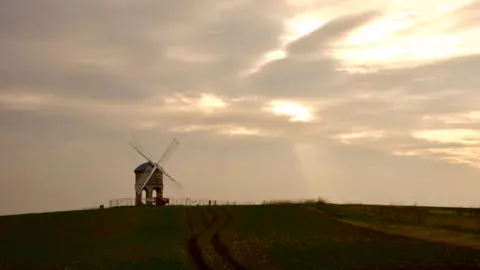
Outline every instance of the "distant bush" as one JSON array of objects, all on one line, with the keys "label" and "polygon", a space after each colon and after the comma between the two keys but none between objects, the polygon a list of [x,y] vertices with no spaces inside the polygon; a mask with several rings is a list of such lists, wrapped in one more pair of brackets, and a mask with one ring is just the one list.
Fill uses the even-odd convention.
[{"label": "distant bush", "polygon": [[316,201],[317,204],[327,204],[328,203],[327,200],[323,199],[325,198],[318,197]]},{"label": "distant bush", "polygon": [[290,200],[265,200],[261,203],[267,205],[269,205],[273,204],[277,205],[296,204],[324,204],[328,203],[324,199],[319,197],[320,198],[314,199],[310,199]]}]

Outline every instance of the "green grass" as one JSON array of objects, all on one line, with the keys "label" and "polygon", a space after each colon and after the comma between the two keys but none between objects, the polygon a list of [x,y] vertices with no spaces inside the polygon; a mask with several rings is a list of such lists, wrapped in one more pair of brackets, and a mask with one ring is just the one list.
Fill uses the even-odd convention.
[{"label": "green grass", "polygon": [[86,269],[110,268],[115,269],[158,269],[159,263],[169,269],[178,269],[186,266],[188,255],[184,251],[185,241],[189,235],[183,207],[149,208],[131,208],[127,207],[110,209],[23,215],[0,217],[0,261],[7,267],[27,269],[39,268],[44,269],[51,269],[57,266]]},{"label": "green grass", "polygon": [[236,219],[230,233],[236,235],[237,241],[243,242],[252,249],[260,249],[269,259],[271,263],[288,269],[377,269],[389,269],[397,267],[413,267],[410,269],[422,269],[427,266],[444,266],[472,262],[480,263],[480,253],[475,250],[464,248],[456,248],[451,246],[384,234],[338,222],[319,212],[310,208],[301,209],[298,205],[285,205],[265,205],[253,207],[238,207],[232,210]]},{"label": "green grass", "polygon": [[345,205],[322,204],[317,204],[317,207],[339,218],[346,218],[350,220],[374,222],[391,222],[400,224],[419,225],[435,228],[439,228],[468,233],[480,234],[480,215],[477,215],[477,209],[442,208],[430,207],[406,206]]},{"label": "green grass", "polygon": [[[211,208],[218,213],[229,212],[234,219],[221,234],[221,238],[235,258],[250,269],[393,269],[423,269],[427,266],[449,266],[451,270],[457,264],[480,264],[480,252],[476,250],[389,235],[349,225],[338,221],[332,217],[369,222],[381,220],[378,216],[369,215],[361,208],[310,203],[306,204],[279,204],[252,206],[216,206]],[[0,269],[194,269],[186,248],[191,233],[186,216],[187,208],[192,217],[194,230],[199,231],[207,222],[206,207],[192,207],[170,206],[161,208],[147,207],[133,208],[133,207],[11,216],[0,217]],[[214,257],[214,250],[206,247],[209,241],[207,237],[202,240],[203,248]],[[314,209],[321,208],[330,214]]]}]

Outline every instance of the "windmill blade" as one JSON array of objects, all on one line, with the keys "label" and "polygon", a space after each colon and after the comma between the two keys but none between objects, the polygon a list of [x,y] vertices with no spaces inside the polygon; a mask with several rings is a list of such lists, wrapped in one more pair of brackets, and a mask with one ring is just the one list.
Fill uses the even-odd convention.
[{"label": "windmill blade", "polygon": [[179,144],[178,140],[175,137],[169,146],[165,151],[161,158],[159,159],[157,163],[162,165],[167,161],[171,154]]},{"label": "windmill blade", "polygon": [[133,148],[141,155],[146,159],[152,164],[154,164],[154,162],[146,155],[142,152],[134,145],[132,144],[134,143],[129,143],[132,148]]},{"label": "windmill blade", "polygon": [[146,180],[150,174],[152,170],[152,168],[147,168],[141,175],[137,182],[135,184],[135,192],[138,194],[140,194],[143,188],[142,187],[144,184]]},{"label": "windmill blade", "polygon": [[138,181],[135,186],[137,194],[140,194],[145,186],[156,171],[159,168],[155,165],[147,167],[147,168]]},{"label": "windmill blade", "polygon": [[165,177],[166,175],[168,179],[169,177],[169,179],[180,187],[183,188],[183,186],[171,176],[168,174],[162,169],[162,171]]},{"label": "windmill blade", "polygon": [[135,186],[137,194],[140,194],[145,186],[151,178],[157,169],[158,168],[154,167],[147,170],[143,173],[141,177],[138,181]]}]

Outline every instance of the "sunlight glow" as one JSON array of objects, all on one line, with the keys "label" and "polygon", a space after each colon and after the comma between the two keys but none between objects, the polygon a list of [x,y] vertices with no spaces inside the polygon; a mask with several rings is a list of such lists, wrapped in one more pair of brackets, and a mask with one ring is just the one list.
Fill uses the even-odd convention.
[{"label": "sunlight glow", "polygon": [[186,133],[200,131],[206,131],[214,129],[214,127],[205,125],[189,125],[187,126],[178,126],[171,129],[174,132],[182,133]]},{"label": "sunlight glow", "polygon": [[318,14],[312,13],[305,13],[293,17],[287,20],[286,21],[286,34],[283,38],[286,42],[290,42],[298,39],[306,35],[307,35],[321,27],[325,22],[318,17]]},{"label": "sunlight glow", "polygon": [[365,140],[376,140],[380,139],[384,137],[384,131],[376,130],[363,130],[365,131],[360,131],[349,133],[344,133],[334,136],[334,138],[340,141],[345,144],[351,144],[352,142],[353,141],[362,139]]},{"label": "sunlight glow", "polygon": [[387,64],[398,67],[421,63],[425,61],[446,58],[453,56],[458,54],[461,41],[458,36],[446,36],[437,36],[411,37],[404,40],[398,40],[393,42],[373,45],[369,46],[355,46],[348,49],[341,49],[337,51],[337,57],[341,58],[353,66],[362,64],[383,65]]},{"label": "sunlight glow", "polygon": [[319,28],[324,24],[323,20],[319,19],[319,15],[314,13],[302,13],[286,20],[285,23],[285,32],[280,38],[280,43],[278,47],[269,51],[260,57],[260,59],[253,64],[251,68],[244,72],[240,73],[240,78],[244,78],[256,73],[260,71],[262,67],[271,62],[274,61],[286,58],[288,55],[285,48],[289,43],[309,34]]},{"label": "sunlight glow", "polygon": [[276,49],[278,50],[273,50],[268,52],[261,57],[253,66],[253,67],[248,70],[243,74],[239,77],[243,78],[251,75],[261,70],[262,67],[271,62],[274,61],[286,58],[287,54],[285,50],[281,49]]},{"label": "sunlight glow", "polygon": [[188,125],[186,126],[178,126],[171,129],[174,132],[183,133],[198,132],[204,131],[211,132],[218,135],[239,136],[265,136],[259,129],[254,129],[241,126],[229,125]]},{"label": "sunlight glow", "polygon": [[135,128],[137,129],[144,130],[150,130],[155,128],[159,125],[155,122],[151,121],[145,121],[141,122],[137,123],[139,124],[135,124]]},{"label": "sunlight glow", "polygon": [[197,104],[197,106],[204,110],[210,110],[227,107],[227,105],[223,100],[216,96],[211,94],[202,94],[201,98],[200,99]]},{"label": "sunlight glow", "polygon": [[477,30],[473,28],[468,28],[452,31],[458,21],[455,12],[473,2],[470,0],[462,1],[447,1],[440,4],[436,2],[408,3],[408,7],[402,8],[400,12],[390,13],[354,31],[343,40],[337,43],[334,56],[342,61],[344,65],[352,67],[364,65],[389,66],[398,67],[415,65],[434,60],[480,52],[480,38],[474,34]]},{"label": "sunlight glow", "polygon": [[[345,37],[332,44],[332,56],[340,61],[339,69],[351,73],[370,73],[386,67],[397,68],[420,65],[426,62],[466,55],[480,53],[480,37],[475,33],[479,31],[473,27],[466,27],[453,31],[461,20],[461,16],[457,11],[474,2],[474,0],[446,0],[441,3],[437,1],[406,1],[389,1],[382,6],[384,15],[353,31]],[[279,38],[279,45],[262,55],[246,72],[242,72],[240,77],[244,78],[258,72],[268,63],[288,56],[284,50],[288,44],[301,38],[320,28],[327,22],[340,16],[338,11],[311,7],[308,12],[302,12],[286,19],[284,23],[285,31]],[[306,6],[313,5],[310,1],[300,4],[292,2],[296,6]]]},{"label": "sunlight glow", "polygon": [[331,165],[331,156],[329,152],[329,147],[325,145],[320,141],[295,141],[293,144],[293,150],[296,155],[299,165],[303,181],[307,190],[304,192],[314,198],[321,194],[321,198],[331,201],[337,199],[339,194],[336,191],[335,184],[331,181],[335,180],[330,176],[334,175]]},{"label": "sunlight glow", "polygon": [[455,114],[447,115],[442,115],[436,116],[426,115],[422,117],[422,120],[430,121],[435,122],[447,124],[461,124],[474,123],[479,122],[480,118],[480,111],[469,111],[471,112]]},{"label": "sunlight glow", "polygon": [[301,104],[293,102],[278,100],[273,100],[265,109],[270,111],[277,115],[290,116],[289,120],[293,122],[308,122],[314,119],[312,115],[311,109]]},{"label": "sunlight glow", "polygon": [[179,111],[196,111],[200,110],[206,113],[211,113],[219,109],[222,109],[228,106],[229,104],[219,97],[215,95],[206,93],[202,93],[200,98],[195,98],[189,97],[182,95],[175,95],[164,99],[165,103],[169,109]]},{"label": "sunlight glow", "polygon": [[257,129],[250,129],[243,127],[231,127],[223,129],[222,129],[219,134],[230,135],[244,136],[253,135],[261,135],[260,131]]},{"label": "sunlight glow", "polygon": [[[314,147],[311,143],[305,142],[301,142],[293,144],[293,149],[296,154],[300,167],[300,171],[303,177],[302,181],[306,186],[306,192],[310,193],[309,195],[314,197],[319,194],[315,194],[319,191],[319,181],[323,180],[328,181],[329,180],[323,179],[319,173],[319,165],[321,162],[318,157]],[[322,193],[325,193],[324,189]]]},{"label": "sunlight glow", "polygon": [[425,140],[433,142],[444,143],[455,143],[467,145],[476,145],[480,144],[480,132],[478,131],[467,129],[445,129],[441,130],[432,130],[416,131],[412,133],[412,136],[416,138]]}]

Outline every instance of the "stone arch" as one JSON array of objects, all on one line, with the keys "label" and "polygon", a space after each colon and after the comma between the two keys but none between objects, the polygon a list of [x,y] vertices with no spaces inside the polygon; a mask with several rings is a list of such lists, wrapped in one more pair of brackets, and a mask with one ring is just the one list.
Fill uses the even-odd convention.
[{"label": "stone arch", "polygon": [[140,195],[140,199],[142,204],[146,204],[147,202],[148,193],[147,189],[143,189]]},{"label": "stone arch", "polygon": [[155,191],[157,195],[157,197],[163,197],[162,192],[162,191],[161,187],[158,187],[158,186],[154,188]]},{"label": "stone arch", "polygon": [[156,204],[158,194],[158,190],[157,188],[153,188],[152,191],[152,203],[155,204]]}]

